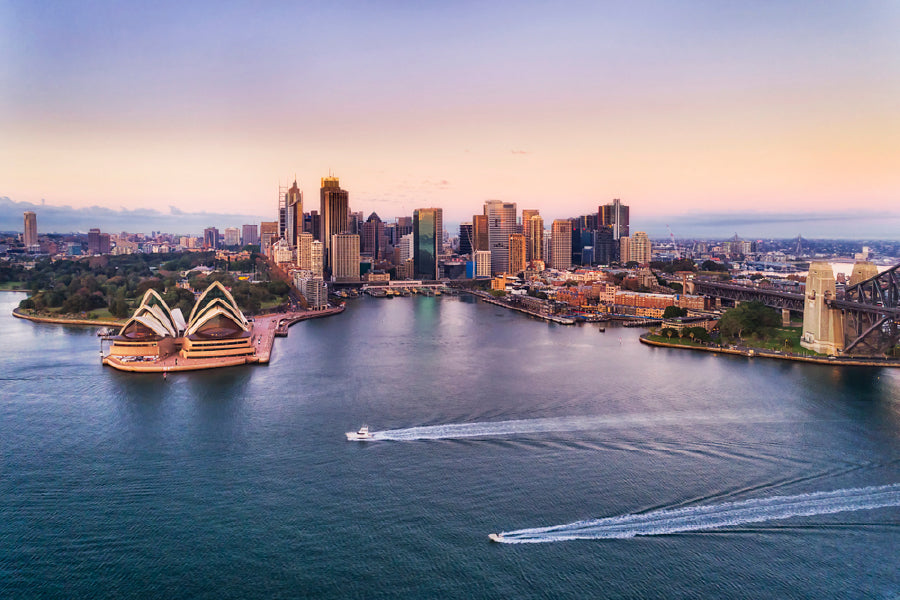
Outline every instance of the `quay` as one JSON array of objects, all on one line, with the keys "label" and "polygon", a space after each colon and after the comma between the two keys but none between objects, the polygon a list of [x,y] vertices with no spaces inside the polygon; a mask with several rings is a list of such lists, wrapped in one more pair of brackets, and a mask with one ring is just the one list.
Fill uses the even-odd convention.
[{"label": "quay", "polygon": [[577,321],[572,318],[543,314],[520,307],[510,305],[495,298],[488,293],[471,290],[464,290],[485,302],[523,313],[546,321],[564,325],[574,325]]},{"label": "quay", "polygon": [[756,357],[835,366],[891,367],[895,368],[900,367],[900,360],[890,359],[842,357],[828,356],[817,357],[813,356],[800,356],[772,350],[753,348],[736,348],[699,346],[676,344],[647,339],[646,334],[639,337],[640,342],[649,346],[708,352],[720,354],[743,356],[752,358]]}]

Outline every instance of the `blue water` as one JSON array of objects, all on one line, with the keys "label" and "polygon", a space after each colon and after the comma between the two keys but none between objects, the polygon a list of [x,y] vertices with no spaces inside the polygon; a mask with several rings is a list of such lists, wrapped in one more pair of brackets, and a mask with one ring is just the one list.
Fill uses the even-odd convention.
[{"label": "blue water", "polygon": [[[22,295],[0,292],[0,337],[7,352],[0,364],[0,597],[231,598],[700,598],[897,598],[900,587],[900,372],[798,364],[649,348],[637,343],[637,330],[551,325],[466,298],[354,299],[343,315],[296,324],[286,339],[277,339],[271,365],[162,376],[121,373],[99,365],[100,342],[92,329],[33,324],[8,316]],[[544,543],[492,544],[486,537],[491,531],[533,537]],[[364,421],[383,439],[362,444],[344,439]]]}]

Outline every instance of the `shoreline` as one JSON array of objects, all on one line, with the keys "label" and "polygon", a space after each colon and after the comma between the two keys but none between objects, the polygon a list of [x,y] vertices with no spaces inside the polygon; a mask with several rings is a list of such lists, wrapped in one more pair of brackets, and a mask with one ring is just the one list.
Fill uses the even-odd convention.
[{"label": "shoreline", "polygon": [[48,317],[41,317],[33,315],[29,315],[21,312],[19,308],[15,308],[12,312],[13,316],[19,318],[34,322],[56,324],[85,326],[108,327],[120,327],[125,324],[125,321],[112,321],[100,319],[90,320],[92,319],[72,319]]},{"label": "shoreline", "polygon": [[488,294],[471,290],[462,290],[488,303],[525,314],[543,320],[563,325],[573,325],[577,322],[574,319],[541,314],[521,307],[513,306],[499,300]]},{"label": "shoreline", "polygon": [[713,348],[701,346],[692,346],[670,343],[647,339],[645,334],[639,337],[640,342],[649,346],[668,348],[692,350],[697,351],[740,356],[751,358],[766,358],[825,365],[834,366],[849,366],[882,367],[896,368],[900,367],[900,360],[835,357],[808,357],[779,354],[769,350],[752,348],[748,349]]}]

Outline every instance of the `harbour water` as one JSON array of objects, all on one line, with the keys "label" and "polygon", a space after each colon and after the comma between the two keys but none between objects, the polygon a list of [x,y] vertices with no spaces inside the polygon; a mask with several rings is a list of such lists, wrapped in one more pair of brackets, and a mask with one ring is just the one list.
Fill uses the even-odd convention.
[{"label": "harbour water", "polygon": [[[118,372],[100,365],[100,342],[92,329],[22,322],[9,315],[23,295],[0,292],[0,458],[0,597],[233,598],[898,598],[900,588],[900,370],[839,368],[650,348],[638,343],[639,330],[550,324],[466,297],[354,299],[341,316],[299,323],[276,342],[271,364],[162,376]],[[344,435],[366,421],[377,434],[373,442],[347,442]],[[537,543],[490,543],[491,532],[504,532],[506,540]]]}]

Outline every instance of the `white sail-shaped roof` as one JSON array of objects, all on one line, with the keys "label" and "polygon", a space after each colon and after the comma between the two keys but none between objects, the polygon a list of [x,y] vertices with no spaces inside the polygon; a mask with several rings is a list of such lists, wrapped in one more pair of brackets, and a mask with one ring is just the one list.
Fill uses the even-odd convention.
[{"label": "white sail-shaped roof", "polygon": [[[140,304],[131,317],[120,330],[120,335],[124,335],[130,326],[137,321],[148,328],[157,335],[164,337],[168,336],[177,337],[184,328],[182,316],[180,325],[173,318],[173,314],[171,310],[156,290],[150,288],[145,294]],[[180,309],[177,315],[181,315]]]}]

